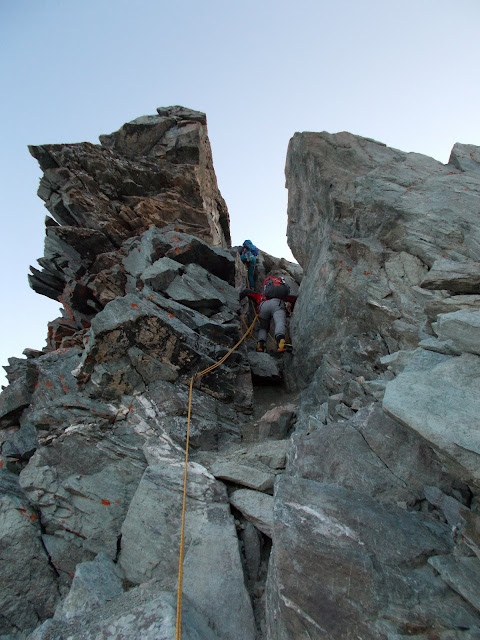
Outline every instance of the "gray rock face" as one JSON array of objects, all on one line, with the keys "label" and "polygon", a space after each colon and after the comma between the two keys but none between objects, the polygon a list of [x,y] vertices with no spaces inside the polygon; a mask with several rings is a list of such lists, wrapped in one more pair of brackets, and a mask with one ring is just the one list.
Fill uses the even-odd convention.
[{"label": "gray rock face", "polygon": [[253,446],[251,450],[251,454],[262,463],[273,469],[284,469],[286,462],[286,455],[290,446],[289,440],[266,440]]},{"label": "gray rock face", "polygon": [[[364,364],[366,358],[382,356],[400,349],[411,349],[417,346],[420,329],[425,321],[423,284],[434,264],[443,259],[459,263],[480,262],[480,243],[477,200],[480,189],[480,169],[475,161],[466,172],[418,154],[401,152],[372,140],[344,133],[334,135],[325,133],[296,133],[289,145],[286,169],[289,203],[288,242],[305,273],[292,325],[292,336],[297,360],[297,373],[304,387],[310,380],[324,353],[330,353],[346,364]],[[435,292],[435,298],[443,298],[445,293]]]},{"label": "gray rock face", "polygon": [[[5,563],[0,599],[5,605],[5,632],[31,630],[58,610],[55,622],[47,623],[41,633],[91,634],[97,638],[115,626],[116,636],[141,634],[142,616],[159,615],[159,630],[164,600],[139,613],[138,629],[131,623],[126,606],[104,625],[88,618],[88,608],[105,609],[104,599],[122,603],[119,580],[125,578],[125,586],[151,581],[174,591],[177,573],[179,532],[178,509],[188,417],[188,389],[191,377],[222,359],[243,334],[238,315],[238,294],[232,285],[242,277],[244,268],[229,249],[228,213],[216,183],[203,114],[178,107],[161,110],[157,116],[138,119],[102,140],[102,145],[48,145],[31,149],[45,173],[39,191],[53,218],[47,218],[45,254],[30,280],[34,289],[63,303],[62,316],[51,323],[45,352],[26,351],[27,360],[12,360],[9,366],[10,385],[0,397],[0,469],[14,471],[23,511],[33,517],[28,532],[15,524],[13,540],[4,549],[13,558],[15,545],[25,545],[14,573]],[[255,626],[226,488],[201,467],[194,464],[189,491],[197,494],[190,504],[192,522],[186,526],[188,552],[185,561],[185,592],[191,594],[212,633],[197,633],[187,624],[193,637],[222,637],[254,639]],[[193,390],[190,425],[190,447],[211,452],[238,442],[253,405],[252,375],[244,344],[222,366],[196,380]],[[264,476],[260,486],[271,490],[275,470],[257,461],[254,471]],[[64,618],[83,620],[89,629],[80,631]],[[0,530],[3,540],[12,535],[8,527]],[[142,509],[150,500],[152,512],[146,515]],[[159,527],[156,518],[163,508],[163,525]],[[171,607],[166,628],[171,629]],[[252,471],[247,462],[246,481]]]},{"label": "gray rock face", "polygon": [[143,443],[141,439],[124,431],[121,423],[105,436],[92,425],[73,428],[50,445],[39,448],[28,465],[20,474],[20,484],[33,505],[40,511],[45,534],[60,539],[63,544],[56,555],[57,548],[53,543],[49,544],[52,560],[57,571],[67,577],[75,571],[75,562],[91,560],[100,550],[115,560],[121,526],[146,464],[141,448]]},{"label": "gray rock face", "polygon": [[[477,203],[480,190],[479,148],[456,145],[447,166],[425,157],[388,148],[380,143],[348,134],[298,133],[290,142],[286,170],[289,199],[288,243],[305,272],[292,323],[295,374],[302,390],[285,474],[276,480],[272,555],[267,586],[267,638],[309,637],[398,639],[407,635],[445,638],[476,637],[479,633],[477,579],[464,579],[479,554],[477,433],[479,424],[477,327],[480,244]],[[407,559],[409,553],[396,536],[412,527],[408,543],[424,549],[413,563]],[[447,545],[438,554],[424,547],[426,529]],[[372,544],[371,536],[382,536],[382,542]],[[469,617],[464,628],[457,615]],[[393,556],[404,556],[399,566]]]},{"label": "gray rock face", "polygon": [[472,353],[480,356],[480,311],[471,311],[462,310],[447,314],[440,314],[437,321],[433,326],[440,340],[450,342],[458,354],[465,353]]},{"label": "gray rock face", "polygon": [[456,143],[453,148],[450,156],[449,163],[450,164],[461,171],[466,172],[472,172],[470,171],[478,172],[480,168],[480,152],[477,146],[466,144]]},{"label": "gray rock face", "polygon": [[111,559],[105,553],[99,553],[93,561],[82,563],[77,566],[70,591],[55,612],[55,618],[70,619],[87,612],[91,609],[104,603],[123,593],[122,582],[119,573]]},{"label": "gray rock face", "polygon": [[[408,512],[393,506],[383,505],[361,493],[334,485],[296,478],[283,476],[276,487],[272,557],[269,565],[267,610],[268,638],[295,638],[306,634],[312,637],[351,638],[372,638],[386,637],[397,629],[448,628],[461,626],[477,628],[479,620],[473,609],[454,593],[448,590],[425,561],[428,556],[448,553],[452,545],[447,527],[425,522],[421,514]],[[416,605],[419,591],[429,607],[419,610]]]},{"label": "gray rock face", "polygon": [[387,385],[383,405],[384,409],[389,415],[418,433],[430,443],[437,451],[445,456],[446,464],[450,460],[458,462],[465,475],[465,479],[478,485],[480,478],[479,456],[480,450],[478,423],[480,412],[480,396],[478,392],[478,386],[480,378],[480,358],[471,354],[454,357],[426,351],[415,355],[410,363],[398,377]]},{"label": "gray rock face", "polygon": [[[20,628],[31,632],[44,618],[52,616],[60,596],[56,580],[55,571],[42,545],[41,532],[38,511],[32,509],[27,497],[19,486],[17,476],[0,468],[0,555],[2,559],[0,566],[1,589],[0,596],[0,635],[7,636],[15,634]],[[17,606],[20,599],[23,606]]]},{"label": "gray rock face", "polygon": [[480,561],[478,558],[466,557],[461,557],[457,559],[443,556],[437,556],[429,558],[429,564],[437,570],[444,581],[478,611],[480,611],[480,601],[478,595],[480,591],[479,577]]},{"label": "gray rock face", "polygon": [[[426,441],[414,432],[385,415],[377,405],[373,404],[360,410],[347,422],[333,422],[320,427],[313,427],[309,433],[296,433],[292,438],[292,446],[288,458],[287,473],[319,482],[335,483],[349,489],[359,491],[384,503],[390,503],[403,508],[413,507],[423,499],[426,486],[434,486],[443,496],[441,489],[450,494],[454,493],[454,487],[461,487],[455,475],[447,473],[442,459]],[[455,500],[449,496],[445,499]]]},{"label": "gray rock face", "polygon": [[179,272],[182,272],[182,268],[180,264],[169,258],[165,257],[159,259],[150,266],[141,274],[141,278],[146,285],[151,287],[155,291],[161,291],[166,290]]},{"label": "gray rock face", "polygon": [[17,421],[17,414],[21,412],[24,408],[28,406],[31,400],[31,391],[29,391],[24,379],[18,379],[11,385],[9,385],[1,395],[0,410],[0,418],[4,427]]},{"label": "gray rock face", "polygon": [[[190,439],[192,447],[199,448],[203,450],[216,450],[225,444],[238,441],[241,434],[244,418],[233,409],[207,394],[194,388],[192,395],[192,406],[190,426]],[[142,402],[149,405],[148,419],[155,417],[158,432],[167,433],[178,442],[184,443],[186,439],[188,399],[188,390],[181,386],[159,380],[149,385],[142,397]],[[133,405],[134,410],[138,405],[134,400]],[[133,422],[135,417],[129,416]]]},{"label": "gray rock face", "polygon": [[425,486],[424,489],[425,496],[430,503],[436,507],[440,508],[444,515],[447,522],[454,527],[461,525],[465,522],[462,514],[465,510],[465,506],[454,498],[448,495],[444,494],[441,490],[436,487],[429,486]]},{"label": "gray rock face", "polygon": [[435,261],[430,270],[421,283],[421,286],[427,289],[438,290],[446,290],[452,293],[459,294],[474,294],[480,292],[480,263],[475,261],[463,262],[459,262],[442,258]]},{"label": "gray rock face", "polygon": [[273,508],[274,502],[273,497],[259,492],[246,489],[239,489],[230,496],[230,503],[237,509],[258,529],[263,533],[271,538],[273,534]]},{"label": "gray rock face", "polygon": [[[201,336],[185,324],[177,317],[156,305],[155,300],[131,294],[111,302],[93,320],[87,336],[88,342],[76,374],[79,380],[88,385],[89,394],[113,399],[145,389],[145,381],[131,366],[128,352],[132,344],[171,369],[186,383],[193,367],[202,370],[215,363],[222,354],[217,344]],[[201,379],[200,388],[216,397],[233,400],[238,369],[231,370],[227,365],[210,376]],[[233,364],[240,359],[238,355],[233,360]]]},{"label": "gray rock face", "polygon": [[[120,640],[127,640],[137,637],[147,640],[174,638],[176,629],[176,594],[153,588],[150,584],[131,590],[102,606],[94,608],[92,612],[80,615],[69,621],[59,621],[49,620],[30,635],[29,640],[50,640],[53,636],[59,640],[106,640],[111,637]],[[220,640],[221,636],[216,634],[208,620],[197,611],[185,596],[182,609],[182,638],[189,640]]]},{"label": "gray rock face", "polygon": [[247,486],[260,491],[269,491],[273,486],[274,475],[279,473],[286,467],[286,456],[290,446],[289,440],[261,440],[257,442],[234,444],[228,443],[220,451],[210,450],[192,451],[193,459],[206,467],[214,476],[235,484]]},{"label": "gray rock face", "polygon": [[[249,599],[244,585],[237,540],[235,533],[233,520],[228,511],[225,489],[200,465],[191,464],[189,470],[189,498],[187,506],[188,515],[185,535],[184,592],[198,610],[204,611],[221,637],[233,640],[237,638],[253,640],[255,636],[253,615]],[[171,590],[175,588],[177,574],[183,474],[182,460],[172,460],[169,465],[149,465],[132,501],[122,529],[122,549],[119,559],[119,564],[128,580],[137,584],[147,579],[155,578],[164,588]]]},{"label": "gray rock face", "polygon": [[212,315],[224,305],[235,308],[237,304],[237,296],[234,289],[225,284],[225,282],[214,276],[198,265],[188,265],[183,276],[176,276],[166,290],[166,294],[181,304],[196,309],[208,317]]}]

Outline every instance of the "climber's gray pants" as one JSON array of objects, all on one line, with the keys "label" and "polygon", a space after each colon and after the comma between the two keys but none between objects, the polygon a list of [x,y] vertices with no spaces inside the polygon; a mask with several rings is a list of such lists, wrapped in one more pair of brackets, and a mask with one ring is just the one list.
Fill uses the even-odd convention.
[{"label": "climber's gray pants", "polygon": [[265,300],[261,303],[259,311],[260,328],[258,334],[258,339],[266,342],[271,319],[273,317],[275,328],[275,338],[280,335],[285,336],[286,330],[286,313],[285,304],[282,300],[275,298]]}]

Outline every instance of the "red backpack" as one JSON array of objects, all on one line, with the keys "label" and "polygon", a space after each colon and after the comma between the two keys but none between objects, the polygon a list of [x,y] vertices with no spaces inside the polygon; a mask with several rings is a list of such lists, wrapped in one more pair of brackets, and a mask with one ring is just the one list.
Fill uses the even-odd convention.
[{"label": "red backpack", "polygon": [[273,298],[284,299],[289,295],[290,291],[288,286],[285,281],[283,277],[279,276],[269,276],[264,280],[263,287],[263,293],[265,297],[269,299]]}]

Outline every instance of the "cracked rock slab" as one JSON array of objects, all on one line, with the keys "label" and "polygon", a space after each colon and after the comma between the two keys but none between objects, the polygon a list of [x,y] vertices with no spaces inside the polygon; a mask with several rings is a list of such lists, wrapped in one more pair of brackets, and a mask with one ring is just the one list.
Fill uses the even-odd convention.
[{"label": "cracked rock slab", "polygon": [[[110,637],[119,640],[129,640],[133,638],[142,638],[142,640],[154,640],[174,638],[176,629],[176,593],[161,590],[155,585],[147,585],[132,589],[105,604],[68,621],[48,620],[30,636],[28,640],[50,640],[54,637],[58,640],[105,640]],[[194,608],[188,598],[184,595],[182,610],[182,636],[187,640],[220,640],[220,636],[213,631],[209,620]]]},{"label": "cracked rock slab", "polygon": [[230,495],[230,503],[237,509],[258,529],[267,536],[271,538],[273,531],[273,513],[274,499],[270,495],[247,489],[239,489]]},{"label": "cracked rock slab", "polygon": [[[183,585],[184,593],[198,610],[209,619],[223,640],[255,640],[253,613],[246,589],[234,522],[230,512],[225,486],[215,480],[205,468],[195,463],[189,463],[185,534],[184,580]],[[184,464],[182,457],[172,452],[166,460],[161,453],[158,464],[151,464],[147,469],[132,500],[122,528],[122,547],[119,559],[119,564],[127,579],[137,584],[150,580],[156,580],[165,588],[174,592],[177,582]]]},{"label": "cracked rock slab", "polygon": [[414,356],[410,363],[401,374],[387,385],[383,403],[384,411],[399,422],[415,431],[448,458],[451,458],[462,467],[464,476],[469,477],[476,483],[480,483],[480,434],[479,430],[480,396],[478,389],[480,378],[480,358],[472,354],[464,354],[458,357],[453,357],[429,351],[423,351]]},{"label": "cracked rock slab", "polygon": [[266,491],[273,488],[275,475],[261,470],[252,466],[237,464],[234,462],[219,462],[210,466],[210,471],[216,478],[254,489],[257,491]]},{"label": "cracked rock slab", "polygon": [[414,432],[388,417],[375,405],[361,409],[350,421],[329,423],[308,433],[297,433],[292,437],[286,473],[321,482],[336,483],[346,488],[358,490],[381,501],[405,506],[424,499],[424,485],[436,485],[447,491],[451,491],[452,478],[445,471],[438,457],[429,445]]},{"label": "cracked rock slab", "polygon": [[55,618],[70,619],[104,603],[123,593],[122,581],[117,567],[107,555],[101,552],[96,557],[94,561],[81,563],[77,566],[69,593],[55,612]]},{"label": "cracked rock slab", "polygon": [[443,580],[466,600],[478,611],[480,611],[480,560],[474,557],[436,556],[428,559],[429,564],[437,570]]},{"label": "cracked rock slab", "polygon": [[465,352],[480,355],[480,310],[476,311],[466,310],[460,310],[455,312],[446,314],[440,314],[436,323],[432,325],[440,340],[448,343],[452,343],[455,350],[459,353]]},{"label": "cracked rock slab", "polygon": [[0,468],[0,564],[0,637],[10,637],[19,629],[32,630],[45,619],[52,616],[59,597],[56,574],[42,545],[40,524],[37,513],[32,507],[27,497],[18,484],[18,477]]},{"label": "cracked rock slab", "polygon": [[143,439],[131,434],[121,423],[105,435],[94,425],[83,425],[54,440],[50,446],[40,447],[20,475],[20,484],[32,503],[40,511],[45,534],[59,538],[62,544],[49,543],[53,561],[59,574],[67,577],[72,572],[71,559],[78,561],[90,561],[93,554],[103,551],[113,559],[117,553],[117,543],[123,521],[146,464],[142,451]]}]

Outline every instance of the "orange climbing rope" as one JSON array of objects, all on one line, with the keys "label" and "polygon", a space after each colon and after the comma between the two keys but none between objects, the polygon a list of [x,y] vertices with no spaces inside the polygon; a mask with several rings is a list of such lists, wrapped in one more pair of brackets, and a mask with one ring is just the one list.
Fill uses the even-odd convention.
[{"label": "orange climbing rope", "polygon": [[212,371],[225,362],[228,357],[238,348],[248,335],[251,335],[253,328],[258,317],[257,313],[252,323],[242,337],[219,361],[193,376],[190,380],[187,419],[187,428],[185,452],[182,512],[181,523],[180,542],[179,561],[178,576],[177,599],[176,626],[176,640],[181,640],[182,599],[184,550],[185,516],[186,510],[187,481],[189,442],[191,411],[191,406],[194,381]]}]

